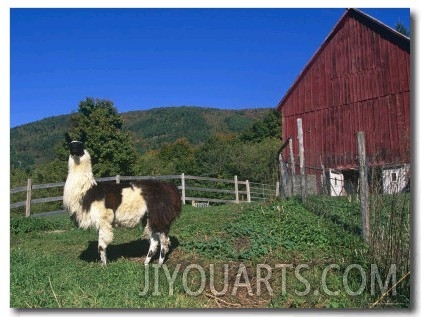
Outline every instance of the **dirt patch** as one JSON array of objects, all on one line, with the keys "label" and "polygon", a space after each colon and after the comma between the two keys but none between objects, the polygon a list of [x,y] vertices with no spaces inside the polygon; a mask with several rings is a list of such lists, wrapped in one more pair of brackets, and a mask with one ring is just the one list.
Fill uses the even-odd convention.
[{"label": "dirt patch", "polygon": [[66,230],[61,230],[57,229],[57,230],[46,231],[46,233],[56,234],[66,232]]},{"label": "dirt patch", "polygon": [[239,254],[243,252],[244,251],[249,249],[251,245],[250,239],[249,237],[241,236],[240,237],[236,237],[233,242],[233,247],[235,251]]},{"label": "dirt patch", "polygon": [[[219,272],[215,274],[215,283],[214,288],[208,287],[203,295],[209,298],[209,307],[228,308],[266,308],[271,300],[270,289],[268,289],[260,283],[260,286],[257,285],[257,271],[256,267],[248,266],[243,263],[231,262],[226,264],[226,268],[221,267]],[[224,275],[226,275],[227,283],[224,279]]]}]

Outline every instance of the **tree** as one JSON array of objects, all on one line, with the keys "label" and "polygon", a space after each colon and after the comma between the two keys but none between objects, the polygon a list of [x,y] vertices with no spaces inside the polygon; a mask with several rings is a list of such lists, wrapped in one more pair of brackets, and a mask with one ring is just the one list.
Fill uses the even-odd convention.
[{"label": "tree", "polygon": [[243,132],[240,136],[241,141],[246,141],[259,142],[267,138],[274,138],[281,139],[281,116],[279,112],[275,110],[271,110],[263,119],[256,122],[250,127]]},{"label": "tree", "polygon": [[277,150],[280,145],[280,141],[274,138],[267,138],[258,142],[237,142],[232,146],[230,159],[227,163],[227,167],[230,171],[230,175],[237,175],[241,178],[254,182],[275,183],[278,179],[278,161],[276,155]]},{"label": "tree", "polygon": [[134,145],[131,140],[129,133],[123,130],[123,120],[110,100],[87,98],[80,102],[78,110],[71,118],[71,130],[69,134],[76,139],[80,138],[83,134],[87,135],[85,145],[91,155],[94,175],[98,177],[110,176],[118,174],[123,175],[133,175],[135,168],[137,154]]},{"label": "tree", "polygon": [[166,143],[162,145],[161,149],[157,150],[149,150],[144,154],[140,156],[136,170],[137,174],[144,175],[168,175],[184,173],[189,174],[194,174],[197,172],[194,170],[195,162],[195,153],[196,147],[192,146],[186,138],[182,138],[170,143]]},{"label": "tree", "polygon": [[136,175],[158,175],[173,174],[170,172],[169,174],[167,171],[159,157],[159,150],[149,150],[140,156],[136,168]]},{"label": "tree", "polygon": [[195,154],[195,168],[197,172],[197,175],[209,177],[224,178],[231,178],[232,176],[228,168],[229,164],[227,163],[233,161],[233,153],[231,150],[235,143],[240,141],[235,140],[232,136],[220,134],[212,137],[207,140]]},{"label": "tree", "polygon": [[186,138],[181,138],[172,143],[166,143],[162,146],[160,151],[159,156],[163,163],[168,167],[172,167],[172,173],[191,173],[194,163],[194,148],[189,142]]},{"label": "tree", "polygon": [[408,37],[410,37],[410,31],[405,27],[403,23],[399,22],[398,22],[395,27],[396,31]]}]

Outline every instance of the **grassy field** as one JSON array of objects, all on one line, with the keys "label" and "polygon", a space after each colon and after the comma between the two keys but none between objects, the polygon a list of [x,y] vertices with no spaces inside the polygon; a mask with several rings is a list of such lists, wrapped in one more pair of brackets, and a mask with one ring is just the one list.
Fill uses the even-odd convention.
[{"label": "grassy field", "polygon": [[[97,253],[97,234],[95,230],[75,229],[66,215],[37,219],[27,219],[15,216],[11,217],[10,276],[10,306],[18,308],[263,308],[370,308],[401,276],[382,275],[374,264],[368,261],[368,249],[357,232],[359,225],[357,219],[341,219],[341,225],[329,217],[322,216],[303,207],[298,200],[276,201],[263,204],[230,204],[205,208],[184,207],[181,215],[174,224],[170,232],[172,248],[165,264],[161,267],[154,265],[144,266],[143,262],[148,249],[148,242],[140,239],[142,232],[141,228],[115,230],[115,238],[108,250],[109,263],[105,266],[100,265]],[[409,307],[409,300],[397,291],[393,297],[390,293],[378,303],[375,307]],[[349,218],[360,217],[355,214],[359,207],[344,200],[333,200],[332,206],[338,209],[340,205],[352,211]]]}]

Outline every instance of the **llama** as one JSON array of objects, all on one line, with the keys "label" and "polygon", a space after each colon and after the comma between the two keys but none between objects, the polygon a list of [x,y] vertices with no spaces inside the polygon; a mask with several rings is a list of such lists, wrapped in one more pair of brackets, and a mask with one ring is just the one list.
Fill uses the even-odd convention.
[{"label": "llama", "polygon": [[169,250],[170,242],[168,235],[171,224],[181,213],[181,200],[176,186],[171,183],[147,180],[119,183],[97,183],[93,175],[90,155],[84,147],[83,141],[72,141],[67,133],[65,138],[69,144],[70,153],[68,163],[68,173],[64,188],[63,203],[74,223],[80,228],[86,229],[90,227],[96,228],[99,232],[98,249],[102,265],[107,263],[106,249],[113,239],[113,227],[132,228],[139,224],[146,217],[146,224],[143,235],[151,241],[144,265],[149,264],[160,244],[159,265],[163,264],[166,255]]}]

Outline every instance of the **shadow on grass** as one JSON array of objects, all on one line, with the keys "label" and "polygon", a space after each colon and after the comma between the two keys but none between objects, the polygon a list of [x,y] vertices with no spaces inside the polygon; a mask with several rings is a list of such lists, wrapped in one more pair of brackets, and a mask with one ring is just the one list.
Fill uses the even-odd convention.
[{"label": "shadow on grass", "polygon": [[[124,258],[140,258],[146,256],[149,249],[149,241],[145,239],[139,239],[126,243],[118,244],[114,245],[112,244],[107,247],[107,260],[111,262],[123,257]],[[83,251],[81,253],[79,257],[82,260],[88,262],[99,262],[100,260],[98,252],[98,241],[89,241],[87,248]],[[166,256],[166,260],[174,249],[179,246],[179,240],[175,237],[170,237],[171,246],[169,251]],[[159,249],[158,249],[152,260],[152,261],[158,258],[159,254]]]}]

